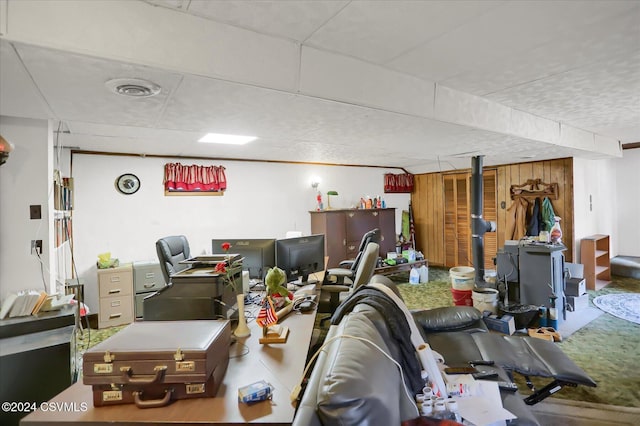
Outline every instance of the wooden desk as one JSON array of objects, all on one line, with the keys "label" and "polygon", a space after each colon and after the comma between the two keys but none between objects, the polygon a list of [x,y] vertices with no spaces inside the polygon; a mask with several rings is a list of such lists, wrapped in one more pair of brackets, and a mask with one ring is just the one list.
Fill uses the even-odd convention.
[{"label": "wooden desk", "polygon": [[[215,398],[202,398],[175,401],[163,408],[140,409],[133,405],[123,405],[100,407],[93,407],[91,387],[78,382],[53,398],[50,402],[67,403],[67,411],[36,411],[21,420],[21,425],[37,426],[73,424],[78,425],[105,425],[122,422],[128,425],[173,424],[201,424],[231,425],[251,423],[278,425],[289,425],[293,420],[296,408],[290,401],[289,395],[302,376],[311,339],[316,312],[302,314],[291,313],[280,322],[291,329],[287,344],[265,345],[257,343],[262,331],[253,320],[249,325],[252,335],[241,339],[230,347],[230,362],[224,379]],[[273,400],[248,405],[237,402],[237,388],[262,379],[274,385]],[[239,356],[248,349],[248,354]]]},{"label": "wooden desk", "polygon": [[414,262],[410,262],[396,265],[379,267],[374,269],[374,274],[386,275],[390,275],[402,272],[410,271],[412,267],[418,268],[423,265],[428,266],[428,262],[427,258],[422,260],[418,260]]}]

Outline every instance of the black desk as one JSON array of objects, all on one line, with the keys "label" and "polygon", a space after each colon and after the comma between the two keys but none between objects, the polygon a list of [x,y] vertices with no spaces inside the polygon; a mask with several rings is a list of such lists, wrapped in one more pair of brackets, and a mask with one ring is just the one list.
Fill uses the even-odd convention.
[{"label": "black desk", "polygon": [[[41,313],[35,316],[28,316],[8,319],[0,321],[0,402],[26,402],[39,404],[48,400],[71,384],[71,339],[74,328],[75,318],[73,308],[62,311]],[[0,411],[0,425],[18,425],[20,419],[29,413],[14,407],[14,411]]]}]

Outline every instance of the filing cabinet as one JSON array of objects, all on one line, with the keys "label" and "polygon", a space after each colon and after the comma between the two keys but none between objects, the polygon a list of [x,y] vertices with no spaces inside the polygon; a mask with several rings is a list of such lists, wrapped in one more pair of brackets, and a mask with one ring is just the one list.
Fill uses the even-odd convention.
[{"label": "filing cabinet", "polygon": [[135,296],[135,318],[143,318],[143,299],[154,292],[159,290],[166,285],[164,279],[159,263],[151,261],[141,261],[133,263],[133,277]]},{"label": "filing cabinet", "polygon": [[98,324],[98,328],[103,328],[127,324],[132,322],[134,318],[133,301],[133,269],[131,264],[127,264],[116,268],[98,269],[99,303]]}]

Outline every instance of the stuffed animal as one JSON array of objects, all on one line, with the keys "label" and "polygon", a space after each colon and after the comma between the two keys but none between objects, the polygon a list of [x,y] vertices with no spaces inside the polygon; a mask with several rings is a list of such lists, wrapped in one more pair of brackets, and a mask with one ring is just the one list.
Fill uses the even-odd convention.
[{"label": "stuffed animal", "polygon": [[277,310],[278,309],[290,302],[292,298],[292,293],[289,292],[286,286],[286,275],[284,271],[277,267],[268,269],[265,279],[265,283],[267,291],[267,295],[271,297]]}]

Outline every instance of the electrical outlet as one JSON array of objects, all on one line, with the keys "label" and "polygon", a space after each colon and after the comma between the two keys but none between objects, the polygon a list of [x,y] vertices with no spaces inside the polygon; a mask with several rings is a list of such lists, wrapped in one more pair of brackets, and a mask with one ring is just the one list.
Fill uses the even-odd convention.
[{"label": "electrical outlet", "polygon": [[42,240],[31,240],[31,254],[35,255],[42,254],[42,244],[43,244]]}]

